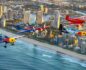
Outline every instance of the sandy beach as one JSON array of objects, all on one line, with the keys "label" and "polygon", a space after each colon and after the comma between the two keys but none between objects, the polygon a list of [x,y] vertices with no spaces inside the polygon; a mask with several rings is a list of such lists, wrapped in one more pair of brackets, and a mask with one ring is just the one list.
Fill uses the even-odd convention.
[{"label": "sandy beach", "polygon": [[[54,51],[63,53],[73,57],[77,58],[81,60],[86,60],[86,55],[79,54],[75,52],[70,51],[59,47],[52,45],[46,43],[40,42],[36,40],[27,38],[28,37],[24,37],[19,40],[21,40],[25,42],[30,43],[37,45],[41,47],[47,48],[51,50],[55,50]],[[1,33],[8,36],[13,37],[18,36],[20,36],[13,33],[6,31],[2,29],[0,29],[0,33]]]}]

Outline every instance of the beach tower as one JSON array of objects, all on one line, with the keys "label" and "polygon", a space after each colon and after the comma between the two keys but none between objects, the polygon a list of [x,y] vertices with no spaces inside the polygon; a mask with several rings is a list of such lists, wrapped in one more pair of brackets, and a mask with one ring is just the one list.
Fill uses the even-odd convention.
[{"label": "beach tower", "polygon": [[42,11],[38,11],[36,15],[36,23],[39,24],[43,24],[44,21],[43,16],[43,12]]}]

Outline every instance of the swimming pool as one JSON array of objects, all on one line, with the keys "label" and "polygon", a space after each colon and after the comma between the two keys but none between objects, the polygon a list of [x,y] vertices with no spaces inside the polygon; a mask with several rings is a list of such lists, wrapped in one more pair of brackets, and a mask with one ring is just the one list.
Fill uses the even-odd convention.
[{"label": "swimming pool", "polygon": [[45,49],[47,48],[39,47],[39,46],[28,43],[26,43],[22,41],[17,41],[15,45],[16,46],[9,46],[9,47],[5,49],[3,46],[2,48],[3,44],[1,45],[0,43],[0,70],[86,70],[86,61],[82,61],[72,57],[59,53],[56,52],[51,50]]}]

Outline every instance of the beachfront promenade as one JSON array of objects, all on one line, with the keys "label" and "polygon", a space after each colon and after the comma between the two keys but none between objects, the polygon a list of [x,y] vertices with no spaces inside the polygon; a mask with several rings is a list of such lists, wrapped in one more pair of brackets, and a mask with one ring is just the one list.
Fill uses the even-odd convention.
[{"label": "beachfront promenade", "polygon": [[[38,40],[35,40],[25,37],[22,38],[18,40],[21,40],[25,42],[30,43],[37,45],[41,47],[44,47],[50,49],[54,51],[63,53],[68,55],[71,56],[78,58],[82,60],[86,60],[86,55],[78,54],[78,53],[67,50],[60,47],[59,47],[45,43],[37,41]],[[12,33],[4,30],[2,29],[0,29],[0,33],[1,33],[8,36],[12,37],[19,36],[17,35]]]}]

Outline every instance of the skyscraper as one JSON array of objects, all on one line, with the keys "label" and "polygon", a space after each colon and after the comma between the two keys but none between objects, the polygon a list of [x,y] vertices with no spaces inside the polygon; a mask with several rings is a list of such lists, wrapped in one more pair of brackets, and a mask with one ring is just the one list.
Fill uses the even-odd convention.
[{"label": "skyscraper", "polygon": [[0,19],[2,17],[4,10],[4,6],[2,5],[0,5]]}]

